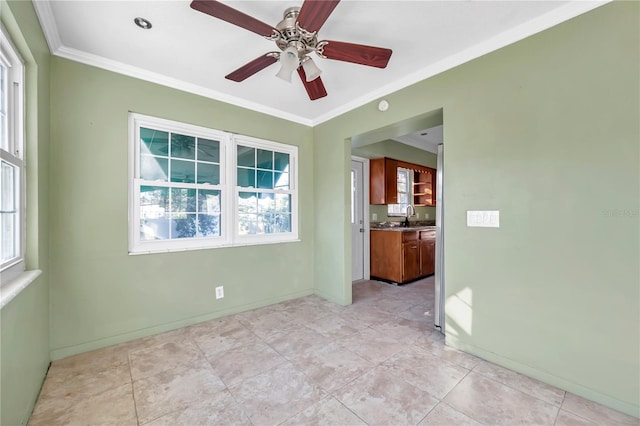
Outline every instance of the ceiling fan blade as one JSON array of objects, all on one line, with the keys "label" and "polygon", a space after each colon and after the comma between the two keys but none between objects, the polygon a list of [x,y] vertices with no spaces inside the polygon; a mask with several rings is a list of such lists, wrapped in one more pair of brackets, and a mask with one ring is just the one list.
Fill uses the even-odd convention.
[{"label": "ceiling fan blade", "polygon": [[332,41],[321,41],[326,44],[320,48],[318,52],[321,56],[326,58],[354,63],[373,67],[384,68],[386,67],[392,53],[392,50],[384,48],[363,45],[344,42]]},{"label": "ceiling fan blade", "polygon": [[310,32],[315,32],[319,30],[340,1],[341,0],[305,0],[299,12],[298,18],[298,22],[301,27]]},{"label": "ceiling fan blade", "polygon": [[306,81],[306,73],[301,65],[297,70],[309,97],[312,100],[314,100],[327,96],[327,93],[325,88],[320,77],[317,78],[309,82]]},{"label": "ceiling fan blade", "polygon": [[275,30],[272,26],[267,24],[226,5],[216,0],[195,0],[190,4],[191,8],[214,17],[225,21],[266,37],[271,37]]},{"label": "ceiling fan blade", "polygon": [[272,53],[268,53],[264,55],[259,57],[230,73],[225,78],[233,81],[240,82],[251,76],[277,61],[277,57]]}]

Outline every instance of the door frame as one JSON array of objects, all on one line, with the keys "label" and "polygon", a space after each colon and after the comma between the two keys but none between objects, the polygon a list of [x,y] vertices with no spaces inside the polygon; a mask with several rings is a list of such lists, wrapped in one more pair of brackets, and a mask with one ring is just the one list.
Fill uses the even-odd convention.
[{"label": "door frame", "polygon": [[[370,280],[370,237],[369,202],[370,198],[369,189],[369,159],[352,155],[350,160],[357,162],[362,163],[363,167],[363,185],[362,189],[363,193],[363,204],[362,208],[363,214],[364,241],[363,248],[363,274],[364,280]],[[353,256],[353,250],[352,248],[350,255]]]}]

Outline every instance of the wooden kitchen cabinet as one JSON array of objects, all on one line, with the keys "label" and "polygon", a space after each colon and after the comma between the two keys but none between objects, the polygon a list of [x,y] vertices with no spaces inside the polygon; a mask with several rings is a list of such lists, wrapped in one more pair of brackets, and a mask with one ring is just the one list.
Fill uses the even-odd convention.
[{"label": "wooden kitchen cabinet", "polygon": [[436,170],[428,167],[420,167],[419,169],[415,169],[413,173],[413,202],[415,206],[436,206]]},{"label": "wooden kitchen cabinet", "polygon": [[435,270],[435,230],[428,230],[426,231],[420,231],[420,276],[425,276],[434,274]]},{"label": "wooden kitchen cabinet", "polygon": [[436,206],[436,169],[385,157],[385,158],[370,159],[370,204],[398,204],[397,179],[397,169],[400,167],[413,171],[413,182],[412,201],[415,206]]},{"label": "wooden kitchen cabinet", "polygon": [[[371,250],[371,263],[370,276],[397,283],[405,283],[433,273],[435,250],[435,231],[423,231],[407,229],[394,231],[384,230],[371,230],[370,246]],[[424,235],[425,240],[419,239]]]},{"label": "wooden kitchen cabinet", "polygon": [[398,202],[397,185],[397,175],[398,161],[390,158],[380,158],[370,160],[370,204],[395,204]]}]

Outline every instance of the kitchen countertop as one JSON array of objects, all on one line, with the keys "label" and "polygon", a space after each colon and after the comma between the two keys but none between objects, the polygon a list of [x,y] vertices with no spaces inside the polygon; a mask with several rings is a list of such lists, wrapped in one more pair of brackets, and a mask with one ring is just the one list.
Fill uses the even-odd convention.
[{"label": "kitchen countertop", "polygon": [[411,222],[410,220],[410,224],[408,227],[402,226],[401,222],[372,222],[370,225],[370,229],[373,230],[387,231],[404,232],[426,230],[433,230],[437,229],[435,225],[425,221],[417,221]]}]

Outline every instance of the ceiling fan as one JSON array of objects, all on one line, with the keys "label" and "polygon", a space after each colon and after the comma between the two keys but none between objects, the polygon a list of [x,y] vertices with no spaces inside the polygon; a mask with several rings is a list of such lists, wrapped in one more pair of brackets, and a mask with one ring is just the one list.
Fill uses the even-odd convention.
[{"label": "ceiling fan", "polygon": [[297,70],[310,99],[315,100],[326,96],[327,92],[320,78],[321,71],[315,64],[309,54],[314,52],[322,58],[343,61],[385,69],[392,53],[390,49],[330,40],[318,40],[318,31],[341,0],[305,0],[301,7],[291,7],[285,10],[282,21],[274,27],[246,14],[215,0],[194,0],[191,4],[191,8],[256,33],[275,42],[280,51],[269,52],[253,60],[224,77],[230,80],[240,82],[253,75],[274,63],[280,61],[281,68],[277,76],[290,82],[293,70]]}]

